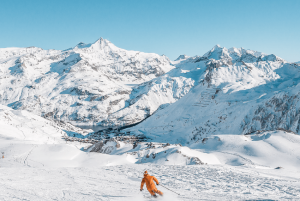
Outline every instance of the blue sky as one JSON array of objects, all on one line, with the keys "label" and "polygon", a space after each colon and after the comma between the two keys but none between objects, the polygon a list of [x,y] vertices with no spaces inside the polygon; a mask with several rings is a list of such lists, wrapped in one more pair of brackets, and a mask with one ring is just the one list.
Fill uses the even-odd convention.
[{"label": "blue sky", "polygon": [[212,0],[208,1],[194,0],[89,0],[82,1],[76,0],[53,0],[49,1],[33,0],[1,0],[0,5],[0,48],[7,47],[22,47],[35,46],[47,49],[66,49],[74,46],[80,42],[91,43],[102,37],[108,39],[117,46],[125,49],[164,54],[171,59],[177,58],[180,54],[195,55],[202,55],[217,44],[228,48],[233,47],[241,47],[279,56],[291,62],[300,61],[300,0]]}]

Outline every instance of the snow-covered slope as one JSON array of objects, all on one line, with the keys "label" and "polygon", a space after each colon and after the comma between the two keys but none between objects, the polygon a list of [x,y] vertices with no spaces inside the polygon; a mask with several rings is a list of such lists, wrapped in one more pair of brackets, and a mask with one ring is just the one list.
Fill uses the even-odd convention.
[{"label": "snow-covered slope", "polygon": [[74,126],[70,124],[57,121],[51,121],[38,116],[26,111],[22,110],[14,110],[6,106],[0,105],[0,118],[1,136],[8,139],[21,140],[29,143],[33,142],[46,143],[64,142],[63,138],[70,135],[75,134],[84,136],[93,131],[91,130],[85,130]]},{"label": "snow-covered slope", "polygon": [[[39,168],[1,168],[0,175],[1,178],[0,183],[0,196],[4,201],[12,200],[64,200],[115,201],[145,201],[154,200],[171,201],[222,200],[230,201],[235,200],[298,200],[300,195],[299,176],[296,171],[249,169],[237,167],[223,166],[162,166],[133,165],[129,166],[108,166],[93,168],[64,168],[54,169],[45,167]],[[159,180],[160,184],[157,188],[165,194],[157,199],[151,199],[150,194],[145,190],[140,192],[139,188],[142,178],[142,174],[145,169]],[[161,186],[162,185],[180,194],[179,196]]]},{"label": "snow-covered slope", "polygon": [[102,38],[91,44],[79,44],[73,48],[64,51],[52,50],[44,50],[36,47],[24,48],[8,48],[0,49],[0,103],[16,109],[26,110],[47,118],[88,125],[93,124],[99,124],[104,126],[113,125],[123,125],[137,123],[153,113],[162,104],[174,102],[189,91],[192,85],[192,81],[184,78],[173,78],[169,76],[159,77],[174,68],[170,61],[167,57],[151,53],[146,53],[135,51],[128,51],[117,47],[108,41]]},{"label": "snow-covered slope", "polygon": [[[69,136],[84,136],[93,130],[84,130],[75,127],[69,124],[65,124],[61,122],[54,122],[22,110],[14,110],[5,106],[0,105],[0,150],[1,158],[4,157],[0,162],[0,167],[60,167],[101,166],[106,165],[109,160],[111,165],[126,164],[132,164],[135,160],[125,156],[112,156],[101,154],[91,153],[89,154],[82,151],[86,146],[90,146],[97,141],[87,140],[83,142],[68,142],[63,140]],[[99,162],[100,159],[104,162]]]}]

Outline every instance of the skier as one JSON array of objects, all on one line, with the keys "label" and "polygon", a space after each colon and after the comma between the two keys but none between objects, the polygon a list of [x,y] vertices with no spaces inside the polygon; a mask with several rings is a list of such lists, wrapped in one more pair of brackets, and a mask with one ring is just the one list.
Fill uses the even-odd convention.
[{"label": "skier", "polygon": [[[152,196],[157,198],[156,193],[162,196],[163,196],[163,193],[161,191],[157,190],[156,186],[155,184],[159,185],[159,183],[157,179],[153,176],[150,176],[146,170],[144,173],[144,178],[142,179],[140,191],[144,190],[143,189],[144,184],[146,183],[147,190],[148,190],[151,195]],[[155,182],[154,184],[154,180]]]}]

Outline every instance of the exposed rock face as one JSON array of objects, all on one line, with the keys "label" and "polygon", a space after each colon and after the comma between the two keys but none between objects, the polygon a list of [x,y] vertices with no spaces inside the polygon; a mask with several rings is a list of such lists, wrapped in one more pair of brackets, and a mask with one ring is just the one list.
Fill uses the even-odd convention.
[{"label": "exposed rock face", "polygon": [[276,130],[281,129],[294,132],[300,134],[300,112],[299,103],[300,98],[299,93],[290,96],[289,94],[282,93],[273,97],[268,100],[263,104],[259,105],[257,109],[252,113],[246,116],[243,128],[243,133],[252,133],[258,130]]},{"label": "exposed rock face", "polygon": [[176,59],[175,60],[175,61],[184,60],[189,58],[189,56],[188,56],[184,54],[185,55],[181,55]]},{"label": "exposed rock face", "polygon": [[108,154],[112,153],[115,149],[120,148],[120,145],[118,141],[112,138],[112,139],[104,141],[99,141],[101,142],[96,143],[91,147],[90,152],[96,152],[101,153]]}]

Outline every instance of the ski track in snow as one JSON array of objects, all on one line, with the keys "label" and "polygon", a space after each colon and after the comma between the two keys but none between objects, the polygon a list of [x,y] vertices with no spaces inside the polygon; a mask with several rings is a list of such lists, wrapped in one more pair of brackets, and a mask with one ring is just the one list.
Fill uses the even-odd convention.
[{"label": "ski track in snow", "polygon": [[[139,191],[142,172],[146,169],[150,170],[150,174],[154,174],[163,185],[182,195],[178,196],[160,186],[157,188],[166,194],[158,200],[233,200],[266,199],[284,200],[285,199],[298,199],[300,194],[300,178],[295,178],[272,176],[265,170],[258,170],[240,167],[218,166],[164,166],[142,165],[126,165],[124,166],[104,166],[100,168],[58,168],[54,169],[48,168],[1,168],[0,177],[0,194],[1,200],[99,200],[103,201],[116,200],[151,200],[147,190]],[[272,170],[275,171],[283,171],[281,170]]]}]

